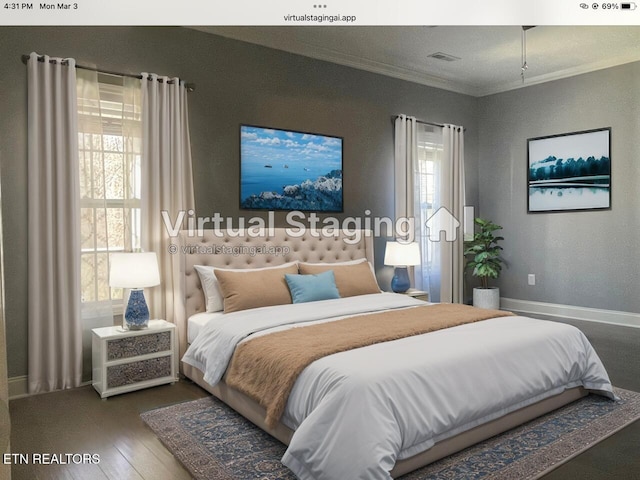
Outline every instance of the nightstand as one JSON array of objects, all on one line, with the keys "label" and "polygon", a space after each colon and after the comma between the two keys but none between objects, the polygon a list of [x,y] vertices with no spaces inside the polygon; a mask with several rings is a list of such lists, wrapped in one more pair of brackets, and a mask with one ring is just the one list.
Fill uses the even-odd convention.
[{"label": "nightstand", "polygon": [[110,327],[96,328],[92,330],[92,384],[103,399],[110,396],[177,381],[177,355],[176,328],[174,324],[161,320],[150,320],[148,328],[141,330],[124,330],[120,327]]},{"label": "nightstand", "polygon": [[417,299],[420,300],[427,302],[429,301],[429,293],[425,291],[421,291],[416,289],[410,289],[403,293],[404,294]]}]

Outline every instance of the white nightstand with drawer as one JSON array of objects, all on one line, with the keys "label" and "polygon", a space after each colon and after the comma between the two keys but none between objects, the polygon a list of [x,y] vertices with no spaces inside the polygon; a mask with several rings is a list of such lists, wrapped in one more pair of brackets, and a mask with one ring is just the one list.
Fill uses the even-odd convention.
[{"label": "white nightstand with drawer", "polygon": [[417,299],[420,300],[427,302],[429,301],[429,293],[425,291],[421,291],[416,289],[410,288],[412,289],[407,290],[404,294]]},{"label": "white nightstand with drawer", "polygon": [[102,398],[127,392],[177,381],[177,346],[175,325],[163,320],[150,320],[148,328],[141,330],[124,330],[120,327],[105,327],[92,329],[92,384]]}]

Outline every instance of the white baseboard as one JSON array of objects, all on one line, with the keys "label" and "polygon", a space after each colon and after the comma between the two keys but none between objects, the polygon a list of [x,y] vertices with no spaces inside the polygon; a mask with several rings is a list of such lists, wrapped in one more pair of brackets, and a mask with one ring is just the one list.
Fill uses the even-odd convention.
[{"label": "white baseboard", "polygon": [[640,314],[620,311],[599,309],[566,305],[547,303],[506,298],[501,297],[501,309],[514,311],[527,314],[535,314],[596,322],[615,325],[640,328]]},{"label": "white baseboard", "polygon": [[[13,400],[33,395],[38,395],[51,392],[43,392],[35,394],[30,394],[28,391],[28,376],[24,375],[25,376],[12,377],[8,379],[8,386],[9,400]],[[80,384],[80,388],[92,384],[91,380]]]},{"label": "white baseboard", "polygon": [[25,374],[24,376],[12,377],[8,379],[8,386],[9,400],[25,397],[29,395],[28,390],[28,378]]}]

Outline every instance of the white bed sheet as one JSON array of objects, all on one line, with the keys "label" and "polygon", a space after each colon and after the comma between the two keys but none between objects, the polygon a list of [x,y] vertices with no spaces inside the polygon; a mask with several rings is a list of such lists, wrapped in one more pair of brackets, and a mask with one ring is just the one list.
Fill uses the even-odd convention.
[{"label": "white bed sheet", "polygon": [[[282,421],[296,431],[282,460],[300,479],[388,479],[395,462],[430,448],[434,443],[578,385],[614,398],[610,382],[602,364],[585,336],[573,326],[523,317],[504,317],[475,323],[331,355],[312,363],[300,375],[291,393]],[[183,360],[203,371],[205,380],[213,386],[220,380],[237,344],[255,332],[265,332],[274,327],[295,326],[329,317],[338,317],[383,309],[419,306],[425,303],[402,295],[376,294],[328,301],[264,308],[229,314],[209,321],[187,351]]]},{"label": "white bed sheet", "polygon": [[188,344],[192,343],[198,335],[202,329],[210,320],[223,316],[225,312],[219,311],[221,312],[203,312],[195,314],[188,318],[187,326],[188,324],[187,333]]}]

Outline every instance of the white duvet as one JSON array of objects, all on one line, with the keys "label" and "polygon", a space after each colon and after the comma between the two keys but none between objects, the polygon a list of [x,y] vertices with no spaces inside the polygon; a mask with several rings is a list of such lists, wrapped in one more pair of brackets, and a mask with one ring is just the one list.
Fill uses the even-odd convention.
[{"label": "white duvet", "polygon": [[[409,457],[429,448],[439,441],[575,386],[580,385],[614,399],[609,378],[599,358],[582,332],[570,325],[521,317],[502,317],[331,355],[312,363],[300,375],[291,393],[282,421],[296,431],[282,460],[300,479],[332,480],[353,479],[386,479],[397,460]],[[267,334],[271,329],[290,328],[313,322],[393,308],[405,308],[426,304],[403,295],[376,294],[326,301],[261,308],[219,316],[206,323],[182,360],[203,371],[205,381],[214,386],[222,378],[236,345],[253,334]]]}]

